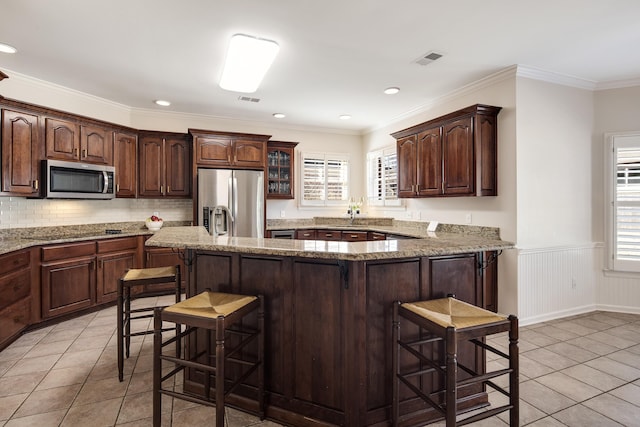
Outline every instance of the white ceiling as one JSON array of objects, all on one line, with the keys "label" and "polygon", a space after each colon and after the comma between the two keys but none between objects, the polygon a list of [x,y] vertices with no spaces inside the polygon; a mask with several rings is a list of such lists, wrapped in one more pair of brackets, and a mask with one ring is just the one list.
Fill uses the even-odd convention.
[{"label": "white ceiling", "polygon": [[[170,99],[172,111],[273,122],[272,113],[280,112],[288,115],[277,124],[363,131],[428,104],[453,90],[515,64],[583,79],[593,87],[640,78],[640,1],[636,0],[394,0],[103,0],[0,0],[0,42],[11,44],[20,51],[13,55],[0,53],[0,70],[17,72],[136,108],[161,109],[151,102],[156,99]],[[237,100],[240,94],[223,90],[217,84],[228,41],[234,33],[244,33],[278,41],[281,50],[258,91],[248,96],[261,99],[257,104]],[[425,68],[413,62],[432,49],[445,55]],[[401,93],[391,96],[381,93],[388,86],[399,86]],[[338,120],[340,114],[352,114],[352,120]]]}]

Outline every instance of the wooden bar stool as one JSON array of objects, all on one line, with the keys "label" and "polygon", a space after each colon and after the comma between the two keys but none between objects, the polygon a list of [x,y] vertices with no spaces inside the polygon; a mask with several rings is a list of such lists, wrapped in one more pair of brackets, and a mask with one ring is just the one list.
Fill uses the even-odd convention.
[{"label": "wooden bar stool", "polygon": [[[153,333],[153,329],[131,333],[131,320],[153,317],[153,307],[131,309],[132,296],[131,289],[138,287],[145,287],[138,296],[140,297],[152,294],[166,293],[166,290],[158,290],[156,285],[175,283],[175,302],[181,302],[181,278],[180,265],[166,267],[135,269],[129,269],[120,279],[118,283],[117,306],[117,336],[118,370],[119,380],[123,382],[124,357],[129,358],[131,337]],[[176,334],[179,334],[180,330],[176,328]],[[177,346],[176,351],[181,351]]]},{"label": "wooden bar stool", "polygon": [[[395,302],[393,312],[393,350],[392,361],[394,373],[393,385],[392,420],[393,426],[398,426],[404,420],[400,414],[400,383],[406,385],[410,390],[435,409],[445,418],[447,427],[460,426],[490,417],[508,410],[510,414],[510,426],[519,426],[519,377],[518,354],[518,320],[516,316],[503,316],[466,303],[451,297],[434,300],[408,303]],[[484,389],[489,386],[508,397],[508,404],[484,411],[457,421],[457,417],[462,413],[458,409],[458,388],[472,384],[481,384]],[[508,360],[508,368],[485,373],[477,373],[471,368],[458,363],[458,346],[465,340]],[[502,332],[508,332],[509,355],[485,343],[484,337]],[[400,333],[403,319],[420,326],[420,334],[413,336],[411,340],[403,340]],[[419,363],[409,372],[401,372],[400,363],[401,349],[413,356]],[[420,388],[420,379],[429,384],[433,384],[433,378],[428,382],[430,374],[442,380],[443,387],[435,391],[426,391]],[[509,375],[509,389],[502,388],[492,380],[503,375]],[[466,378],[459,379],[458,368],[470,375]],[[440,344],[444,346],[444,361],[441,348]],[[412,414],[404,414],[404,418],[410,418]]]},{"label": "wooden bar stool", "polygon": [[[224,427],[225,396],[257,370],[257,388],[258,416],[264,420],[264,304],[263,297],[221,293],[207,291],[165,308],[156,308],[154,312],[153,400],[153,427],[161,427],[161,412],[162,394],[196,403],[216,407],[216,427]],[[190,368],[202,373],[204,380],[204,396],[197,396],[177,391],[171,386],[163,388],[162,383],[186,368]],[[197,349],[197,354],[185,354],[184,358],[163,353],[163,347],[196,333],[199,329],[205,329],[205,349]],[[184,332],[162,342],[162,322],[172,322],[185,325]],[[229,379],[225,380],[225,365],[228,361],[240,366],[240,371],[233,381]],[[257,313],[258,324],[256,328],[248,326],[241,320],[251,313]],[[256,338],[258,348],[255,357],[242,350]],[[226,349],[226,340],[231,334],[239,338],[232,348]],[[173,364],[174,368],[163,376],[162,365],[163,360]],[[211,376],[215,379],[213,385],[216,393],[211,397]]]}]

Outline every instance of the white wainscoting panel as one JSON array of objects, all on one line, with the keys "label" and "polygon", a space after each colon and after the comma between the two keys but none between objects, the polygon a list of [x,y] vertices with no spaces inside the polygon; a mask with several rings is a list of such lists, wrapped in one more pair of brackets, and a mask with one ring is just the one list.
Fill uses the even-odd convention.
[{"label": "white wainscoting panel", "polygon": [[596,310],[599,283],[602,276],[602,251],[594,243],[586,245],[546,248],[520,249],[518,253],[518,314],[521,325],[525,325]]}]

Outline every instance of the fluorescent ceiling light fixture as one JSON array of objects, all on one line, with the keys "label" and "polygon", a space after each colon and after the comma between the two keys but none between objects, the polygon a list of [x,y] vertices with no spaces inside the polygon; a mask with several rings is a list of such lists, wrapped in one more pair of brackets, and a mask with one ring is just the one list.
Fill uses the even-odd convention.
[{"label": "fluorescent ceiling light fixture", "polygon": [[282,113],[274,113],[273,116],[274,118],[281,119],[286,117],[286,115]]},{"label": "fluorescent ceiling light fixture", "polygon": [[226,90],[247,93],[251,93],[255,92],[260,84],[269,68],[273,62],[279,50],[279,45],[273,41],[250,36],[242,34],[236,34],[231,38],[220,83],[220,87]]},{"label": "fluorescent ceiling light fixture", "polygon": [[157,100],[153,102],[159,106],[163,106],[164,107],[169,106],[172,104],[168,101],[164,100]]},{"label": "fluorescent ceiling light fixture", "polygon": [[390,88],[386,88],[384,91],[385,94],[390,95],[397,94],[400,90],[399,88],[395,87],[388,87]]},{"label": "fluorescent ceiling light fixture", "polygon": [[351,115],[345,114],[339,116],[339,119],[344,120],[346,120],[351,119]]},{"label": "fluorescent ceiling light fixture", "polygon": [[7,44],[1,43],[0,44],[0,52],[12,54],[17,52],[17,49],[14,47]]}]

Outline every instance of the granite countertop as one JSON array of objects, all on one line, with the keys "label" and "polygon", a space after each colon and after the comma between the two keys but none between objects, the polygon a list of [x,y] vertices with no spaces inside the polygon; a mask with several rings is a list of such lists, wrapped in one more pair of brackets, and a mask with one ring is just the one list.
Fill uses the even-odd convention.
[{"label": "granite countertop", "polygon": [[[150,235],[154,233],[146,228],[142,222],[127,222],[92,224],[87,224],[68,226],[36,227],[26,228],[4,229],[0,230],[0,255],[18,250],[40,245],[67,243],[91,240],[109,239],[113,238],[146,235]],[[165,221],[163,227],[182,226],[191,223],[183,221],[169,222]],[[116,234],[107,234],[108,230],[121,231]]]},{"label": "granite countertop", "polygon": [[410,239],[396,239],[360,242],[281,239],[211,236],[204,227],[195,226],[193,227],[177,227],[163,228],[146,241],[147,246],[202,250],[278,256],[291,256],[311,258],[348,260],[352,261],[365,260],[387,259],[467,253],[491,250],[500,250],[514,247],[512,243],[500,240],[498,236],[487,236],[479,234],[467,233],[438,232],[429,234],[425,232],[420,238]]}]

